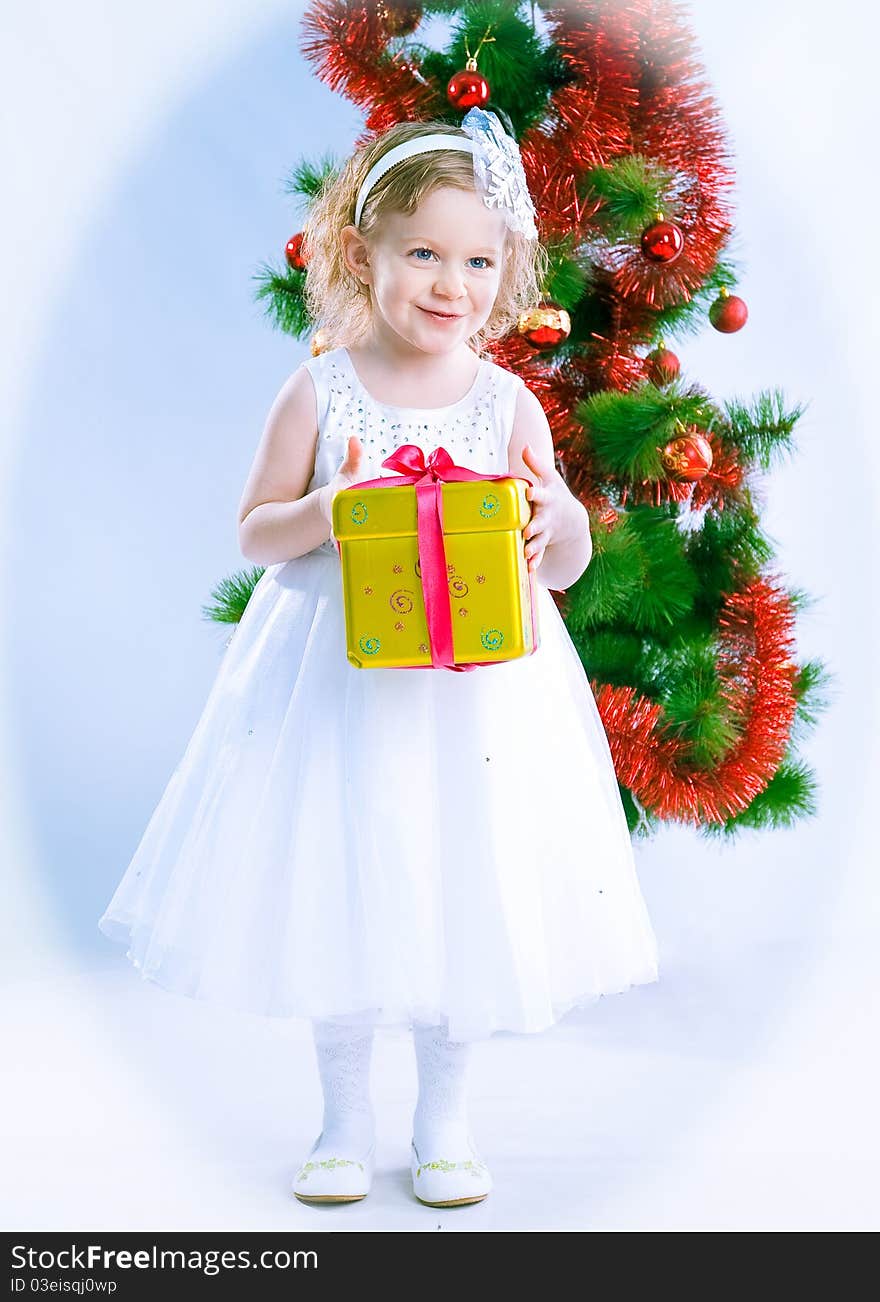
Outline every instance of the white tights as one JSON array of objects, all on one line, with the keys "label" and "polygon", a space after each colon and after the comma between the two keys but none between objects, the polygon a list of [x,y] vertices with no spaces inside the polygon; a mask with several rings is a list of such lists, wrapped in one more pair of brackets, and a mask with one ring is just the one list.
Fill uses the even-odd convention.
[{"label": "white tights", "polygon": [[367,1152],[375,1137],[375,1119],[370,1094],[370,1071],[374,1032],[373,1026],[355,1027],[329,1020],[313,1019],[312,1024],[314,1042],[324,1101],[324,1110],[320,1157],[324,1149],[360,1153]]},{"label": "white tights", "polygon": [[[313,1035],[324,1100],[323,1132],[319,1154],[343,1151],[365,1152],[375,1139],[375,1118],[370,1093],[370,1070],[375,1028],[369,1025],[356,1026],[328,1020],[312,1019]],[[467,1148],[468,1126],[466,1088],[471,1043],[450,1041],[445,1024],[413,1023],[413,1036],[418,1078],[418,1096],[412,1123],[412,1134],[423,1162],[445,1157],[453,1160]]]},{"label": "white tights", "polygon": [[432,1161],[442,1157],[454,1160],[467,1146],[468,1125],[466,1087],[472,1045],[468,1042],[450,1041],[445,1025],[433,1025],[415,1022],[412,1028],[418,1075],[418,1097],[413,1119],[413,1136],[422,1161]]}]

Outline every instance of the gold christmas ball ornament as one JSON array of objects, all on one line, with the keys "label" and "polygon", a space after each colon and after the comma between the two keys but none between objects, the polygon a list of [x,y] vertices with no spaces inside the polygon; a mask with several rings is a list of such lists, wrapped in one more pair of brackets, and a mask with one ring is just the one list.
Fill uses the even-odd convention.
[{"label": "gold christmas ball ornament", "polygon": [[557,304],[545,301],[522,312],[519,317],[516,330],[531,346],[539,350],[555,347],[569,336],[571,331],[571,323],[568,311]]}]

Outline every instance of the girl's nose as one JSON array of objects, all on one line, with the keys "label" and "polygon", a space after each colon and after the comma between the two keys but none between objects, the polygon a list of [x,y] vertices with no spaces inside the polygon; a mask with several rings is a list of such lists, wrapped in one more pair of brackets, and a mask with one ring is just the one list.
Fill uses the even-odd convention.
[{"label": "girl's nose", "polygon": [[444,267],[439,270],[434,285],[434,290],[438,295],[453,298],[461,297],[464,292],[464,280],[461,271],[451,267]]}]

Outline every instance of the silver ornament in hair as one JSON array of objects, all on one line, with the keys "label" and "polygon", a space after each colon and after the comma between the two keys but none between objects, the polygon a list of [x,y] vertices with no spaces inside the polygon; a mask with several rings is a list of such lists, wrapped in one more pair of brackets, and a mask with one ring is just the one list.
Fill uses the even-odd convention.
[{"label": "silver ornament in hair", "polygon": [[475,106],[471,108],[461,121],[461,128],[474,143],[473,157],[475,177],[482,191],[486,206],[501,211],[509,228],[521,231],[529,238],[537,239],[538,232],[535,220],[536,212],[529,192],[517,142],[504,128],[496,114]]}]

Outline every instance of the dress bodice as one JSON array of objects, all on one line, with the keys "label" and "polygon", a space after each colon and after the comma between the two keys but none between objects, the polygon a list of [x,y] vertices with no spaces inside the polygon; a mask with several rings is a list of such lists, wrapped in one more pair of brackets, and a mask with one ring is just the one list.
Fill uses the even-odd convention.
[{"label": "dress bodice", "polygon": [[[372,397],[361,381],[346,347],[337,347],[302,362],[313,380],[317,400],[318,434],[313,475],[307,492],[328,483],[345,457],[347,437],[357,434],[364,449],[361,479],[392,476],[396,473],[380,463],[399,445],[412,442],[426,454],[442,445],[456,463],[488,474],[505,474],[508,465],[507,450],[513,425],[517,394],[523,383],[521,377],[483,357],[471,389],[456,403],[434,408],[412,408],[385,404]],[[335,553],[332,539],[320,546]]]}]

